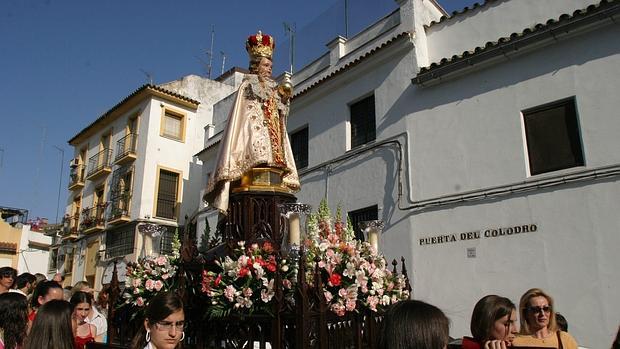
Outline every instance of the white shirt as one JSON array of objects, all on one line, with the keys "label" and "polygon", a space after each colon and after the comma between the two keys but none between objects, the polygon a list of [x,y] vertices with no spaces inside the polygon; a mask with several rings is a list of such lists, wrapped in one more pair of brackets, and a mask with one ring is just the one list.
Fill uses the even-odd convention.
[{"label": "white shirt", "polygon": [[18,293],[26,297],[27,297],[27,293],[26,295],[21,289],[11,289],[7,292],[12,293]]},{"label": "white shirt", "polygon": [[95,337],[99,336],[104,335],[107,333],[108,326],[107,321],[103,314],[100,313],[96,308],[97,307],[92,306],[93,311],[93,315],[92,318],[87,318],[85,322],[94,325],[96,328],[96,333]]}]

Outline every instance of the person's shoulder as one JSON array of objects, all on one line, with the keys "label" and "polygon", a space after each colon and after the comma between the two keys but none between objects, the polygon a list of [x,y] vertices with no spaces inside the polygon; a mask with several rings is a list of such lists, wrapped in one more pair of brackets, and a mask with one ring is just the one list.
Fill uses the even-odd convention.
[{"label": "person's shoulder", "polygon": [[524,334],[517,334],[512,342],[512,345],[516,347],[526,347],[530,345],[537,344],[538,341],[533,336]]},{"label": "person's shoulder", "polygon": [[578,345],[576,339],[571,335],[568,332],[560,331],[560,338],[562,341],[564,346],[568,348],[569,349],[576,348],[574,349],[578,348]]}]

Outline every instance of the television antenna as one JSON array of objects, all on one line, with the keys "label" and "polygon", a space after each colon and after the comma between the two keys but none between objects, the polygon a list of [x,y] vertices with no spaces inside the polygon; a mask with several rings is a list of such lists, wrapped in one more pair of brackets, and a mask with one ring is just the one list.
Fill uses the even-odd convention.
[{"label": "television antenna", "polygon": [[151,85],[153,85],[153,75],[148,72],[140,68],[139,70],[146,76],[147,82]]},{"label": "television antenna", "polygon": [[284,29],[285,31],[285,35],[289,37],[289,45],[290,43],[289,52],[289,63],[290,73],[293,74],[294,60],[295,37],[296,31],[296,25],[294,22],[292,25],[286,22],[283,22]]}]

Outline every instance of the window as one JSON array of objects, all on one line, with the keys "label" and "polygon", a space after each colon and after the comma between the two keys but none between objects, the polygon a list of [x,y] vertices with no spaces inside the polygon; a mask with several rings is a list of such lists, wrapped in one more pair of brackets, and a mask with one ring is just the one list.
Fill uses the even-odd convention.
[{"label": "window", "polygon": [[177,228],[180,232],[183,228],[171,227],[168,226],[164,232],[161,237],[160,244],[160,254],[162,254],[171,255],[173,251],[172,250],[172,244],[174,237],[177,233]]},{"label": "window", "polygon": [[130,215],[130,207],[132,192],[132,184],[133,166],[123,166],[116,169],[113,174],[112,178],[110,194],[110,205],[109,218],[112,220]]},{"label": "window", "polygon": [[351,149],[352,149],[376,139],[375,105],[374,94],[350,105],[350,117]]},{"label": "window", "polygon": [[296,166],[299,169],[308,167],[308,126],[305,126],[304,128],[295,132],[290,135],[291,146]]},{"label": "window", "polygon": [[122,257],[127,255],[133,253],[135,236],[134,229],[134,225],[128,225],[120,229],[112,231],[108,231],[106,234],[106,258]]},{"label": "window", "polygon": [[539,174],[584,165],[584,161],[574,98],[560,101],[523,111],[525,131],[530,171],[531,175]]},{"label": "window", "polygon": [[378,220],[378,208],[377,204],[372,206],[368,207],[349,212],[348,216],[351,221],[353,228],[355,232],[355,238],[362,241],[366,241],[363,233],[359,226],[360,222],[372,220]]},{"label": "window", "polygon": [[159,177],[157,193],[156,210],[155,216],[157,217],[169,219],[176,219],[176,209],[178,196],[179,174],[177,173],[161,169],[159,173]]},{"label": "window", "polygon": [[161,126],[161,135],[165,137],[171,138],[176,140],[183,141],[184,139],[184,115],[164,108]]},{"label": "window", "polygon": [[58,248],[54,248],[50,249],[48,268],[48,271],[56,271],[58,266]]}]

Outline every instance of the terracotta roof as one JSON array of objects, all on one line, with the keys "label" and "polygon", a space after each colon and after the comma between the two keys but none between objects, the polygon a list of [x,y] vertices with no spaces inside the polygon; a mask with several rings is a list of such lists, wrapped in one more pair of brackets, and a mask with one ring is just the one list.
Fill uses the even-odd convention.
[{"label": "terracotta roof", "polygon": [[[410,37],[410,32],[402,32],[395,35],[381,44],[356,58],[351,61],[332,71],[326,75],[306,86],[302,89],[294,94],[293,99],[298,97],[304,94],[314,87],[355,66],[365,59],[382,49],[401,39]],[[312,77],[308,78],[311,79]]]},{"label": "terracotta roof", "polygon": [[419,73],[412,79],[413,83],[422,84],[458,70],[464,69],[505,54],[515,52],[541,40],[550,39],[557,39],[557,36],[575,29],[586,26],[616,14],[620,13],[620,0],[603,0],[596,5],[591,5],[584,9],[575,11],[571,14],[563,14],[557,19],[550,19],[544,24],[537,24],[533,27],[524,29],[521,33],[513,33],[509,36],[500,38],[496,41],[487,43],[483,46],[479,46],[470,51],[466,51],[459,55],[444,58],[430,66],[421,68]]},{"label": "terracotta roof", "polygon": [[85,134],[93,127],[97,124],[102,123],[111,117],[114,111],[116,110],[129,100],[137,96],[145,91],[157,92],[162,93],[171,97],[174,97],[191,104],[199,105],[200,102],[172,91],[163,88],[156,85],[150,84],[145,84],[127,96],[122,100],[102,115],[89,125],[83,129],[70,139],[68,142],[70,144],[74,141],[79,137]]},{"label": "terracotta roof", "polygon": [[478,8],[482,8],[486,6],[491,3],[499,1],[500,0],[485,0],[482,4],[478,2],[475,3],[469,7],[465,7],[460,11],[453,11],[451,16],[447,16],[445,15],[440,17],[438,21],[432,21],[427,25],[423,26],[426,28],[430,27],[434,25],[445,21],[450,20],[460,15],[461,15]]},{"label": "terracotta roof", "polygon": [[13,253],[13,254],[17,253],[17,244],[15,243],[4,242],[0,242],[0,252],[5,253]]}]

